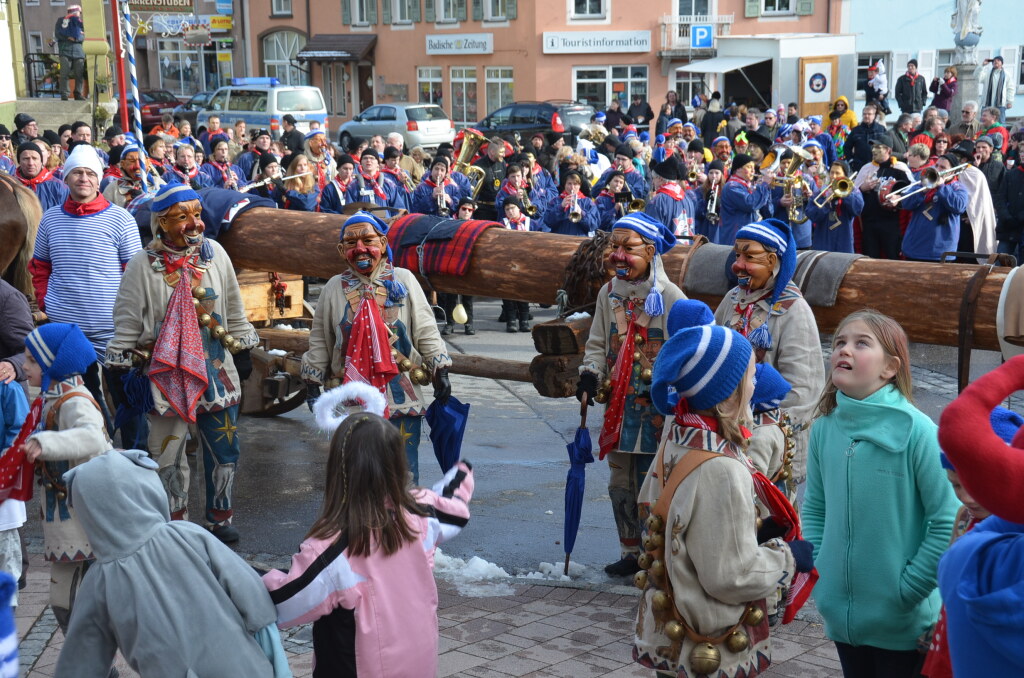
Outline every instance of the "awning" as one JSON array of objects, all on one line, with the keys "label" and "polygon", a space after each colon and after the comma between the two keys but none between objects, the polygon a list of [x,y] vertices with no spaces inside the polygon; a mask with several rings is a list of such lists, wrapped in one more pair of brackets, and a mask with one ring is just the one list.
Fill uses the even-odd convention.
[{"label": "awning", "polygon": [[327,34],[315,35],[296,55],[296,59],[300,61],[324,62],[341,61],[358,61],[364,59],[374,47],[377,35]]},{"label": "awning", "polygon": [[676,72],[697,73],[709,73],[722,74],[732,72],[765,61],[771,60],[770,58],[760,57],[721,56],[698,61],[694,61],[676,68]]}]

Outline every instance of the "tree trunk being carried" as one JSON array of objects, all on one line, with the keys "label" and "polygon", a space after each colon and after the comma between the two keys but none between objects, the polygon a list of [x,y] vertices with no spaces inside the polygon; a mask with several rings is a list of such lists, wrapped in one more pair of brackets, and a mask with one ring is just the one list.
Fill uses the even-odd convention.
[{"label": "tree trunk being carried", "polygon": [[[820,331],[832,332],[843,317],[868,306],[897,319],[905,329],[911,341],[957,347],[962,304],[969,282],[984,265],[922,263],[861,258],[853,262],[843,279],[834,306],[813,308]],[[467,274],[461,277],[434,275],[428,280],[436,290],[553,304],[558,289],[562,286],[568,261],[582,241],[576,237],[542,233],[522,233],[494,227],[483,232],[476,241]],[[345,265],[336,250],[342,216],[253,207],[236,218],[231,228],[219,238],[236,267],[327,278],[343,271]],[[976,299],[972,329],[975,349],[999,350],[995,321],[1000,292],[1010,268],[995,267],[981,283]],[[679,244],[663,257],[668,277],[678,284],[691,247]],[[714,309],[721,297],[698,296]]]}]

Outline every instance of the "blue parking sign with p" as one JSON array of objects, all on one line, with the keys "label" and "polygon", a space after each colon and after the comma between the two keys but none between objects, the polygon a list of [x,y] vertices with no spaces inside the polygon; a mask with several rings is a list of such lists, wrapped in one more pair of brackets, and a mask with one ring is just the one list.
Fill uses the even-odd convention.
[{"label": "blue parking sign with p", "polygon": [[708,49],[713,48],[714,44],[713,39],[713,26],[709,24],[695,24],[690,27],[691,49]]}]

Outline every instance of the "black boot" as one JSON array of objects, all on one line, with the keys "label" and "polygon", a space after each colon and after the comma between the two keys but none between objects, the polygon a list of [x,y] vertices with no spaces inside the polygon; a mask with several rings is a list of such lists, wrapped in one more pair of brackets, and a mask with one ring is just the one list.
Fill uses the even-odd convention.
[{"label": "black boot", "polygon": [[606,573],[613,576],[631,576],[639,572],[641,568],[638,564],[637,557],[631,553],[616,562],[608,565],[604,568]]},{"label": "black boot", "polygon": [[441,331],[441,336],[448,336],[453,334],[454,330],[454,325],[450,323],[446,323]]},{"label": "black boot", "polygon": [[506,324],[506,331],[509,333],[517,333],[517,325],[515,321],[508,321]]},{"label": "black boot", "polygon": [[518,321],[518,332],[530,332],[530,324],[528,320],[522,319]]},{"label": "black boot", "polygon": [[467,323],[465,326],[465,330],[464,330],[466,335],[475,335],[476,331],[472,323]]}]

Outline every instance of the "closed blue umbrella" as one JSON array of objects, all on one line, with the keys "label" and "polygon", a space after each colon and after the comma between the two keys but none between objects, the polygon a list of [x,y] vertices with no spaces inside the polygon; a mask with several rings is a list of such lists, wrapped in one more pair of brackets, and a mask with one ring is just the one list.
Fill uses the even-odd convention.
[{"label": "closed blue umbrella", "polygon": [[466,427],[470,405],[462,403],[451,395],[443,405],[436,398],[427,409],[425,417],[430,427],[429,436],[433,445],[435,455],[444,474],[457,463],[461,456],[461,447]]},{"label": "closed blue umbrella", "polygon": [[581,421],[573,441],[566,446],[570,463],[567,475],[565,494],[565,512],[563,542],[565,553],[565,562],[564,573],[568,575],[570,556],[577,537],[585,488],[585,465],[594,461],[591,438],[586,424],[587,412],[587,398],[581,401]]}]

